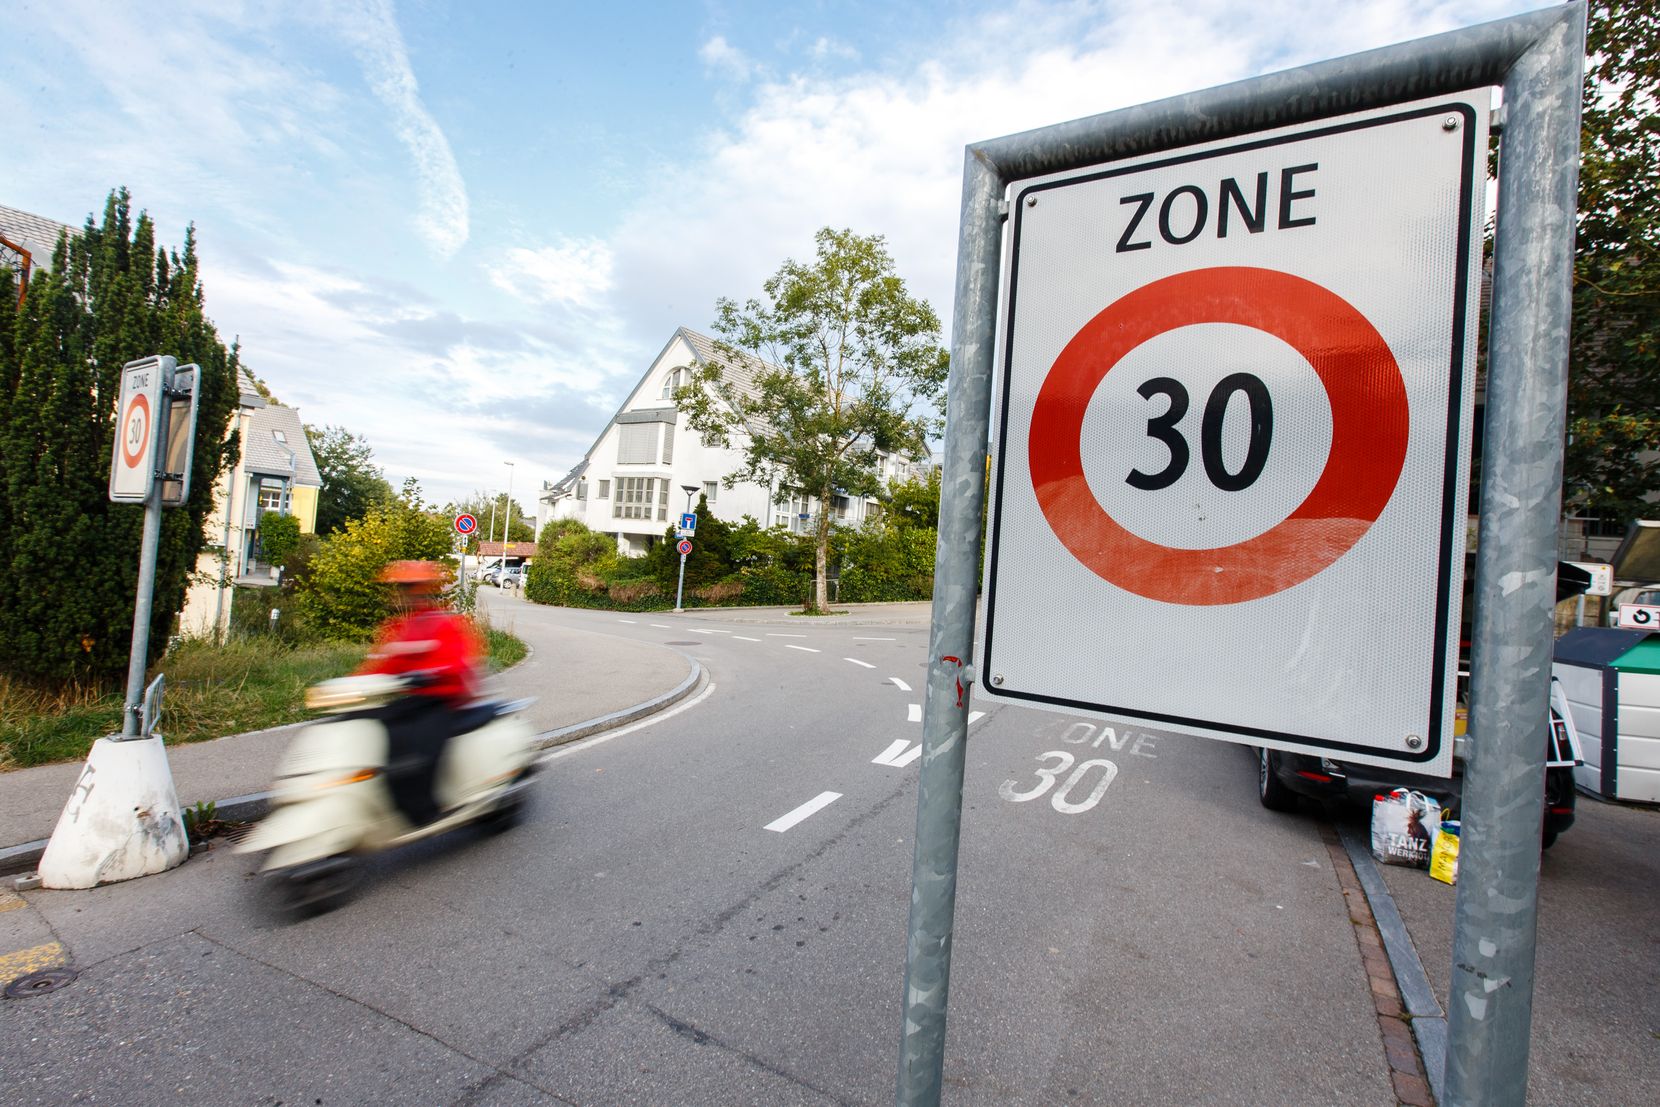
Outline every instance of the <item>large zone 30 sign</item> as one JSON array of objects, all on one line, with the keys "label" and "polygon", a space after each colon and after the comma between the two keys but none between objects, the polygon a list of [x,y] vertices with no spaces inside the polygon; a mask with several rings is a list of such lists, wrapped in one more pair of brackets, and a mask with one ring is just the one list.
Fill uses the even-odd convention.
[{"label": "large zone 30 sign", "polygon": [[1463,559],[1487,107],[1486,91],[1120,162],[1016,185],[1011,204],[1012,259],[1003,316],[1004,344],[980,666],[991,697],[1143,721],[1144,725],[1445,775],[1449,771]]}]

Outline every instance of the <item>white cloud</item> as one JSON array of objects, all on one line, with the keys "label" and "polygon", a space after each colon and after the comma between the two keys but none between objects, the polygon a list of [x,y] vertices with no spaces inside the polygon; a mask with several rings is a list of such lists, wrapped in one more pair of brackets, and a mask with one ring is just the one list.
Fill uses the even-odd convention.
[{"label": "white cloud", "polygon": [[454,255],[469,238],[469,205],[465,184],[446,136],[423,104],[401,32],[397,25],[390,0],[361,0],[356,4],[338,9],[339,24],[358,55],[373,94],[392,113],[398,138],[412,157],[419,180],[416,228],[436,255],[446,259]]},{"label": "white cloud", "polygon": [[755,63],[743,52],[728,42],[724,36],[716,35],[704,42],[698,51],[700,59],[708,70],[722,76],[738,81],[747,81],[756,71]]},{"label": "white cloud", "polygon": [[492,283],[522,300],[534,304],[562,304],[580,307],[595,307],[600,297],[613,289],[613,256],[606,242],[591,239],[580,241],[565,239],[555,244],[538,248],[515,247],[507,250],[503,262],[489,271]]}]

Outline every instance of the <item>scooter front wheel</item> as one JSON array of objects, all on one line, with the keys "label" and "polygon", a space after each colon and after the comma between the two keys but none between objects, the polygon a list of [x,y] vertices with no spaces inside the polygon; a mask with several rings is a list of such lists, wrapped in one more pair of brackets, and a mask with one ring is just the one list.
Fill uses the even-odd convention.
[{"label": "scooter front wheel", "polygon": [[356,857],[337,855],[268,874],[277,908],[295,917],[310,917],[331,911],[348,902],[361,883],[363,876],[362,863]]}]

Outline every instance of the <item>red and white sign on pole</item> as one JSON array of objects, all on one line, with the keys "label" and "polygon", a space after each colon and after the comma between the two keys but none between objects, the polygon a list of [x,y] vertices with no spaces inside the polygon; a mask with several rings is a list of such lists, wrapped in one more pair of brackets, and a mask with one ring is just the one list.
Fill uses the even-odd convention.
[{"label": "red and white sign on pole", "polygon": [[1097,714],[1162,729],[1435,774],[1450,774],[1464,555],[1488,107],[1484,91],[1275,130],[1021,183],[1013,187],[991,521],[979,658],[983,692],[995,699]]},{"label": "red and white sign on pole", "polygon": [[162,396],[176,363],[172,357],[151,357],[126,364],[122,371],[108,498],[117,502],[143,502],[149,497],[156,469],[156,426],[161,408]]}]

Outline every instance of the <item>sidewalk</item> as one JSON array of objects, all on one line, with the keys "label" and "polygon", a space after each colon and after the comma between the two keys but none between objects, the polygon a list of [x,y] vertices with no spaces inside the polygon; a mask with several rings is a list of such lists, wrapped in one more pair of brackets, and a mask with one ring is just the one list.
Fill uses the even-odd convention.
[{"label": "sidewalk", "polygon": [[[529,658],[489,680],[491,693],[504,699],[536,697],[524,716],[534,732],[567,741],[589,731],[621,724],[638,707],[643,713],[664,708],[675,701],[671,694],[692,692],[695,665],[686,655],[662,646],[561,626],[524,603],[482,595],[497,627],[515,633],[532,648]],[[181,806],[205,801],[219,802],[262,792],[270,787],[277,761],[298,724],[168,748],[168,758]],[[34,859],[13,850],[49,837],[83,767],[79,761],[0,773],[0,872],[29,866]]]}]

